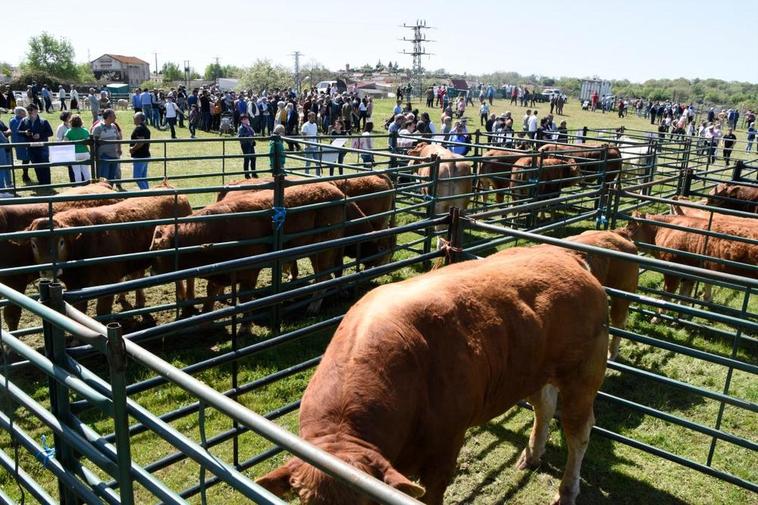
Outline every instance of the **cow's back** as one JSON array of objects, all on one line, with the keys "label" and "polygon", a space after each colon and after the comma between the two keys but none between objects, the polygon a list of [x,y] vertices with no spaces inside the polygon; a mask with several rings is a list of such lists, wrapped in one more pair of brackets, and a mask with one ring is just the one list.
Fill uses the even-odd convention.
[{"label": "cow's back", "polygon": [[377,288],[360,300],[345,316],[304,396],[301,411],[301,432],[306,439],[342,425],[381,449],[383,454],[412,474],[413,451],[424,451],[443,440],[459,439],[469,426],[486,422],[549,382],[559,385],[565,377],[591,365],[603,372],[607,345],[607,303],[603,289],[580,260],[570,254],[551,251],[544,253],[528,249],[507,256],[454,265],[402,282]]}]

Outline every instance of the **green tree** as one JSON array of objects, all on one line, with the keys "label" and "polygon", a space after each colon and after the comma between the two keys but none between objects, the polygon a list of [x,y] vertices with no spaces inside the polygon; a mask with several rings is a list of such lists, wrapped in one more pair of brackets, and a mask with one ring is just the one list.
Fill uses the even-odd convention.
[{"label": "green tree", "polygon": [[5,62],[0,62],[0,75],[5,76],[3,77],[10,78],[12,75],[12,69],[11,65]]},{"label": "green tree", "polygon": [[34,36],[29,39],[29,48],[23,66],[24,70],[44,72],[52,76],[67,80],[79,80],[79,71],[74,61],[74,48],[66,38],[57,38],[46,32],[38,36]]},{"label": "green tree", "polygon": [[89,63],[82,63],[77,65],[78,81],[80,83],[93,83],[97,80],[95,76]]},{"label": "green tree", "polygon": [[255,92],[259,92],[263,90],[271,90],[277,88],[283,88],[293,86],[294,80],[292,72],[286,68],[280,65],[275,65],[269,60],[257,60],[253,65],[244,70],[240,78],[240,86],[245,89],[251,89]]},{"label": "green tree", "polygon": [[163,66],[161,72],[163,77],[163,81],[166,82],[181,80],[184,78],[184,74],[182,70],[176,63],[170,62],[166,62]]}]

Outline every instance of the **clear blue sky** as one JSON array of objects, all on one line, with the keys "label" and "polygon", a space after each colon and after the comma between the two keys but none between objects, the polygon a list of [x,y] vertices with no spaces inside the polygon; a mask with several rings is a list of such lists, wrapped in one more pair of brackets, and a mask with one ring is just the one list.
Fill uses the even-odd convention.
[{"label": "clear blue sky", "polygon": [[443,68],[453,72],[474,74],[502,70],[553,76],[591,76],[638,81],[654,78],[699,77],[758,82],[758,0],[658,0],[605,1],[571,0],[481,0],[468,2],[457,0],[385,0],[340,2],[329,0],[286,0],[278,2],[227,0],[220,2],[194,0],[147,2],[62,3],[57,0],[36,0],[32,11],[26,8],[16,11],[17,17],[4,24],[1,60],[17,65],[25,56],[28,38],[40,29],[71,40],[79,62],[108,53],[134,55],[154,64],[154,52],[158,53],[159,67],[168,60],[180,64],[187,59],[199,72],[218,55],[222,64],[248,65],[260,57],[291,67],[293,50],[304,52],[303,63],[318,62],[332,69],[342,68],[346,62],[354,66],[397,60],[403,66],[410,66],[410,57],[398,53],[411,46],[398,40],[411,32],[399,26],[422,18],[437,29],[427,31],[436,42],[427,45],[434,54],[423,63],[430,69]]}]

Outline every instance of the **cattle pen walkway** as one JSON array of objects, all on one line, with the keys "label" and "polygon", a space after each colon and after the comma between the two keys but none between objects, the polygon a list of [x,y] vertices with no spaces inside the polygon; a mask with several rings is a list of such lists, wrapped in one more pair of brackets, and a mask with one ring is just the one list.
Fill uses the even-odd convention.
[{"label": "cattle pen walkway", "polygon": [[[378,150],[373,167],[351,162],[361,150],[316,146],[327,154],[314,162],[295,152],[286,152],[283,165],[266,154],[257,155],[263,178],[253,190],[270,196],[269,207],[230,214],[203,213],[229,196],[252,191],[239,167],[241,156],[222,153],[195,160],[168,157],[171,141],[155,141],[167,155],[154,161],[165,168],[152,182],[166,179],[169,186],[115,195],[125,201],[148,196],[175,199],[174,214],[160,218],[64,228],[5,229],[0,237],[2,245],[40,239],[97,236],[131,229],[168,227],[178,231],[194,223],[264,223],[266,233],[198,244],[178,233],[169,248],[128,252],[118,256],[59,257],[54,246],[48,261],[35,264],[28,254],[15,263],[2,254],[0,295],[5,305],[24,309],[18,328],[1,329],[0,502],[79,503],[211,503],[242,498],[258,503],[284,503],[253,482],[289,454],[298,456],[380,503],[417,503],[410,498],[294,436],[300,397],[331,335],[354,300],[371,287],[427,271],[434,263],[474,261],[508,247],[545,244],[639,264],[639,289],[633,293],[606,286],[609,295],[631,301],[629,322],[610,331],[621,339],[619,359],[609,361],[607,377],[596,403],[597,420],[586,462],[582,495],[586,503],[611,498],[619,503],[696,501],[698,489],[674,491],[678,483],[657,481],[662,490],[627,476],[616,486],[607,483],[629,463],[641,475],[660,473],[669,480],[691,479],[733,502],[748,502],[758,490],[756,467],[758,313],[756,265],[714,255],[708,241],[728,240],[755,248],[758,242],[718,226],[724,215],[749,221],[754,215],[681,198],[705,198],[724,181],[755,185],[758,163],[749,161],[737,171],[713,165],[686,138],[651,138],[629,132],[620,140],[608,131],[595,131],[592,144],[570,144],[558,154],[536,148],[518,153],[523,162],[515,162],[512,147],[468,143],[470,172],[440,177],[447,159]],[[458,478],[445,497],[452,503],[495,503],[505,501],[523,488],[545,487],[545,478],[532,484],[491,458],[489,444],[524,446],[523,422],[528,403],[473,432],[462,455]],[[702,250],[678,253],[678,261],[658,259],[667,247],[639,238],[642,257],[585,245],[566,239],[583,231],[651,224],[677,230],[680,224],[658,224],[654,217],[674,210],[698,212],[707,225],[691,232],[706,241]],[[170,267],[154,275],[63,290],[60,280],[82,269],[106,269],[117,261],[155,264],[158,258]],[[209,278],[225,277],[232,288],[216,293],[211,311],[195,312],[201,296],[179,299],[174,286],[195,280],[199,292]],[[316,182],[332,183],[345,190],[339,199],[287,206],[288,193]],[[84,302],[144,289],[148,302],[143,308],[129,301],[98,317],[81,310]],[[69,200],[114,198],[110,195],[60,195],[2,199],[2,206],[44,205],[50,218],[58,214],[56,206]],[[341,222],[296,229],[300,216],[335,208],[345,216]],[[27,276],[42,269],[52,276],[30,290],[9,288],[6,278]],[[317,272],[311,259],[335,250],[346,252],[339,262]],[[369,192],[348,194],[349,180],[356,186],[372,177],[390,182]],[[554,487],[560,451],[549,448],[545,472]],[[219,252],[219,261],[187,266],[184,261],[195,253]],[[665,279],[691,280],[692,292],[667,293]],[[236,283],[250,270],[264,270],[252,288]],[[179,171],[181,163],[214,163],[214,170]],[[184,197],[195,213],[181,216],[177,210]],[[315,315],[306,311],[315,300],[324,300]],[[466,196],[467,210],[449,207]],[[255,254],[224,255],[248,247]],[[706,300],[698,292],[705,286],[714,293]],[[544,502],[538,493],[520,501]],[[327,240],[307,239],[332,233]],[[337,162],[341,150],[349,162]],[[287,276],[297,266],[301,275]]]}]

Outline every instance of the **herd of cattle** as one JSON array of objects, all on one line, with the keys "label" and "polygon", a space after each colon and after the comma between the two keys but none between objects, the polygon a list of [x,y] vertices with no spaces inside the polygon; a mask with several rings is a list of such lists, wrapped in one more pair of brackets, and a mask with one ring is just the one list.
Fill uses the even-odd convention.
[{"label": "herd of cattle", "polygon": [[[451,265],[404,281],[376,288],[353,305],[339,326],[304,395],[300,411],[301,437],[394,487],[429,504],[441,504],[468,427],[486,422],[527,397],[536,414],[531,436],[517,466],[529,469],[539,464],[558,403],[569,454],[556,503],[573,504],[579,491],[579,472],[593,422],[593,402],[604,375],[607,358],[614,359],[619,351],[618,336],[609,343],[609,325],[624,328],[631,301],[611,296],[610,307],[603,286],[632,293],[637,291],[639,266],[632,257],[638,252],[635,242],[654,245],[653,254],[660,259],[755,278],[755,270],[739,265],[758,265],[758,229],[755,221],[673,204],[670,215],[635,215],[626,227],[611,231],[589,231],[566,240],[627,254],[614,256],[591,254],[550,245],[509,248],[484,259]],[[217,195],[217,201],[194,213],[186,196],[174,195],[123,198],[103,182],[68,190],[68,196],[88,195],[88,199],[55,202],[52,217],[45,203],[0,206],[0,233],[117,225],[104,230],[38,234],[29,239],[0,240],[0,269],[108,257],[112,261],[84,266],[64,265],[58,276],[71,290],[140,277],[150,268],[159,273],[258,255],[271,250],[273,188],[261,179],[239,181]],[[329,182],[295,180],[285,185],[283,206],[288,209],[283,228],[287,248],[392,228],[396,203],[392,179],[379,173]],[[361,504],[366,499],[296,457],[258,481],[278,495],[295,490],[304,504]],[[607,166],[606,181],[620,171],[621,155],[609,149],[582,152],[582,169],[557,146],[544,146],[540,173],[545,198]],[[466,209],[472,191],[471,163],[439,146],[421,143],[410,154],[423,157],[440,156],[437,196],[444,197],[436,212],[455,206]],[[389,262],[397,245],[395,237],[367,240],[343,249],[325,248],[309,257],[316,280],[340,274],[345,255],[369,267]],[[531,180],[536,156],[498,150],[480,168],[481,182],[499,189],[505,180],[520,200],[519,182]],[[236,282],[249,299],[258,280],[260,265],[230,274],[214,272],[202,275],[208,282],[202,311],[210,311],[224,288]],[[758,212],[758,189],[722,183],[704,203]],[[1,281],[22,293],[38,274],[28,273],[0,276]],[[665,290],[690,295],[692,282],[667,273]],[[4,307],[5,322],[12,331],[18,328],[21,310],[11,305]],[[177,282],[177,301],[194,299],[194,282]],[[96,314],[109,314],[114,300],[113,296],[97,299]],[[129,226],[129,223],[191,217],[177,224]],[[145,293],[137,292],[136,306],[145,306]],[[705,255],[727,261],[703,261],[695,255]],[[177,259],[169,250],[188,247]],[[308,309],[317,311],[321,298],[316,297]],[[154,250],[153,257],[129,257]],[[706,236],[704,229],[724,235]],[[289,274],[298,276],[294,261]]]}]

